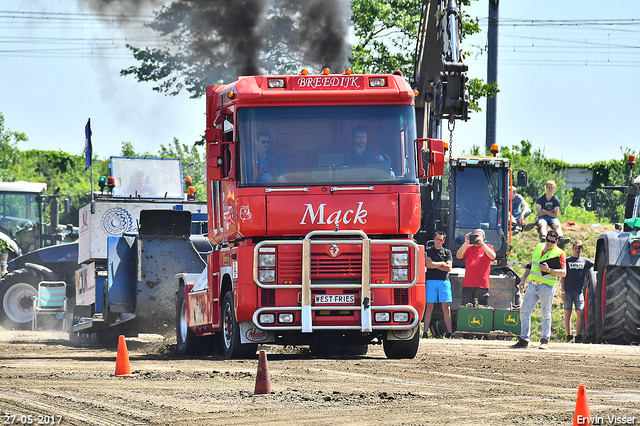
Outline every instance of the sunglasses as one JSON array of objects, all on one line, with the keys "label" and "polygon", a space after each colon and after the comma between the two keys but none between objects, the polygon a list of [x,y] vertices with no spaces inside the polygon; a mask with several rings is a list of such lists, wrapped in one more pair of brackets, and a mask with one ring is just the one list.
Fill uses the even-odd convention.
[{"label": "sunglasses", "polygon": [[446,239],[442,238],[435,238],[435,241],[443,241]]},{"label": "sunglasses", "polygon": [[270,144],[270,140],[262,139],[261,139],[258,141],[262,144]]},{"label": "sunglasses", "polygon": [[556,240],[552,240],[548,238],[546,238],[546,242],[548,242],[554,244],[558,241]]}]

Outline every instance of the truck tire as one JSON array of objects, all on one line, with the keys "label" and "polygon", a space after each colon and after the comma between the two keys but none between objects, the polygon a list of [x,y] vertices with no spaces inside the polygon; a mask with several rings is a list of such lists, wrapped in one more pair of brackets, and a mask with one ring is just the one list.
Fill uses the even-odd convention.
[{"label": "truck tire", "polygon": [[223,301],[222,314],[222,334],[221,339],[222,343],[223,355],[225,359],[238,358],[247,358],[255,356],[258,344],[241,344],[239,325],[236,319],[235,313],[233,293],[230,291],[225,294]]},{"label": "truck tire", "polygon": [[383,348],[386,356],[390,359],[412,359],[416,356],[419,346],[420,334],[418,329],[410,340],[390,340],[385,338],[383,342]]},{"label": "truck tire", "polygon": [[1,305],[0,320],[0,325],[6,329],[10,329],[23,330],[31,328],[33,317],[34,298],[37,294],[37,287],[42,278],[39,273],[31,269],[19,269],[6,274],[0,282],[0,301]]},{"label": "truck tire", "polygon": [[196,336],[194,332],[187,326],[187,314],[184,290],[184,286],[180,286],[176,296],[176,328],[177,350],[180,355],[192,355],[207,354],[211,352],[212,346],[213,336]]},{"label": "truck tire", "polygon": [[603,249],[599,256],[598,265],[597,284],[595,294],[595,319],[596,341],[601,343],[628,344],[640,342],[640,302],[640,269],[631,267],[614,266],[606,264],[606,253]]}]

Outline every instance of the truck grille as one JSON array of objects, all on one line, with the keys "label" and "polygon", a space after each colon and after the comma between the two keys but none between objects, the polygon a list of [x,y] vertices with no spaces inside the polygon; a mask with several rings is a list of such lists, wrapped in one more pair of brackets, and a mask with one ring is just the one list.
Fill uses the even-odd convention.
[{"label": "truck grille", "polygon": [[[345,278],[361,278],[362,274],[362,257],[361,253],[346,253],[334,258],[325,253],[312,253],[311,258],[311,279],[318,279]],[[291,279],[295,282],[300,282],[302,271],[301,258],[299,253],[279,253],[277,271],[278,269],[279,280],[287,279]],[[372,251],[371,256],[371,272],[372,276],[388,276],[390,271],[390,263],[389,254],[385,252],[377,253]]]}]

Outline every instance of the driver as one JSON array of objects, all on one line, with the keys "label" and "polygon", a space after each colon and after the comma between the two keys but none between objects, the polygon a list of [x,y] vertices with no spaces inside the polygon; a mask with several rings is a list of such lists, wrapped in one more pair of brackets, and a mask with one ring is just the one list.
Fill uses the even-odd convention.
[{"label": "driver", "polygon": [[371,158],[374,153],[373,149],[367,144],[368,132],[366,127],[362,125],[357,125],[352,131],[353,141],[350,147],[347,155],[348,165],[351,166],[365,166],[366,160]]}]

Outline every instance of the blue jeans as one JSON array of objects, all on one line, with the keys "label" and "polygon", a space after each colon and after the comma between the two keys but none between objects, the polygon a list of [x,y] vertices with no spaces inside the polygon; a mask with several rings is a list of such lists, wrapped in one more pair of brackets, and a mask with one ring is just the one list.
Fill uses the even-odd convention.
[{"label": "blue jeans", "polygon": [[556,291],[556,286],[552,286],[540,283],[536,285],[529,282],[520,311],[521,329],[521,338],[528,341],[530,336],[530,318],[536,304],[540,301],[541,311],[541,324],[542,328],[541,339],[550,340],[551,326],[551,313],[553,298]]}]

